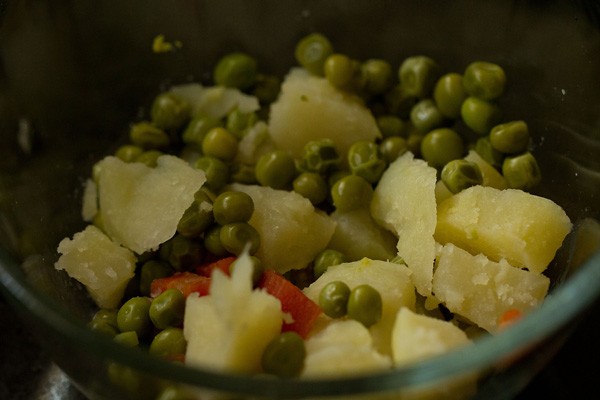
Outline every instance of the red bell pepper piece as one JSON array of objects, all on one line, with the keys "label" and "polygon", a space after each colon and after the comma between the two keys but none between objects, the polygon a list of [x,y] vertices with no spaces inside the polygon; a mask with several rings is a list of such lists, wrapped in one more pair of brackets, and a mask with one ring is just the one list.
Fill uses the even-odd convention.
[{"label": "red bell pepper piece", "polygon": [[212,273],[215,269],[219,269],[227,275],[230,275],[230,267],[232,263],[236,260],[236,257],[230,256],[232,257],[227,257],[208,263],[201,265],[196,268],[196,274],[207,277],[211,277]]},{"label": "red bell pepper piece", "polygon": [[151,282],[151,297],[156,297],[166,290],[172,288],[178,289],[183,293],[185,297],[194,292],[198,293],[202,296],[207,295],[209,292],[211,282],[211,278],[190,272],[179,272],[169,277],[156,279]]}]

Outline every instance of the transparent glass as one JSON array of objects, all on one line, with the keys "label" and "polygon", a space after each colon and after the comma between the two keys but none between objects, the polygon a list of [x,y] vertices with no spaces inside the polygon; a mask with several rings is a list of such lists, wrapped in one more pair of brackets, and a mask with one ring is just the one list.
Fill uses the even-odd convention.
[{"label": "transparent glass", "polygon": [[[374,398],[512,398],[549,360],[600,294],[600,256],[595,249],[595,222],[600,216],[600,13],[596,2],[516,1],[243,1],[142,0],[103,2],[77,0],[0,2],[0,277],[3,293],[59,365],[90,399],[154,398],[158,387],[169,382],[195,387],[203,398],[348,398],[352,396]],[[482,59],[502,64],[511,82],[502,104],[508,118],[524,119],[529,123],[544,179],[537,193],[552,198],[565,209],[577,227],[547,272],[553,283],[551,294],[542,307],[506,332],[479,340],[474,346],[393,371],[344,379],[303,381],[226,375],[161,362],[135,350],[121,348],[84,327],[94,307],[81,287],[53,269],[58,241],[82,228],[80,209],[83,180],[90,175],[92,164],[117,147],[130,122],[164,85],[206,79],[217,57],[232,50],[244,50],[255,55],[264,71],[283,74],[294,62],[292,49],[299,37],[316,30],[328,35],[339,51],[359,58],[382,57],[396,65],[407,56],[424,53],[439,61],[445,70],[462,71],[471,60]],[[176,53],[153,54],[150,45],[157,33],[184,44]]]}]

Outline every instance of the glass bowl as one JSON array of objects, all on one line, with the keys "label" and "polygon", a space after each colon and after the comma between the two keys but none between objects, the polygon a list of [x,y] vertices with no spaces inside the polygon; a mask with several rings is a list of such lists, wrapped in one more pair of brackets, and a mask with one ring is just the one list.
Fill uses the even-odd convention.
[{"label": "glass bowl", "polygon": [[[221,1],[217,2],[188,0],[107,2],[83,1],[23,1],[0,2],[0,240],[0,274],[3,294],[59,366],[89,399],[154,398],[161,384],[176,383],[200,389],[201,398],[460,398],[503,399],[516,396],[552,357],[600,295],[600,259],[597,220],[600,216],[600,9],[596,2],[508,1]],[[83,289],[53,268],[58,241],[82,229],[80,210],[84,179],[90,175],[92,164],[117,147],[130,121],[168,84],[208,79],[211,65],[223,54],[237,49],[255,55],[266,72],[282,75],[295,63],[292,48],[300,37],[315,30],[328,36],[339,51],[360,59],[379,56],[397,65],[402,59],[419,53],[433,57],[447,70],[461,71],[471,60],[482,59],[503,65],[511,82],[501,104],[508,116],[528,121],[544,179],[536,193],[550,198],[563,207],[575,225],[546,274],[552,279],[551,292],[541,308],[500,334],[480,339],[475,345],[392,371],[341,379],[291,380],[221,374],[159,361],[141,352],[125,348],[85,328],[94,307]],[[150,43],[159,33],[184,44],[177,52],[154,54]],[[114,381],[115,373],[132,388],[126,391]]]}]

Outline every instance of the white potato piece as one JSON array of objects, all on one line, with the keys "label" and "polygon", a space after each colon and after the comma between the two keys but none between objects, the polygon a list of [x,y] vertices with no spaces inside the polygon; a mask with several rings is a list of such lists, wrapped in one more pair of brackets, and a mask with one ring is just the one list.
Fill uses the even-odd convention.
[{"label": "white potato piece", "polygon": [[340,156],[345,160],[348,149],[355,142],[360,140],[373,141],[381,135],[373,116],[361,99],[354,95],[336,89],[324,78],[309,75],[305,70],[297,68],[291,70],[282,84],[279,98],[271,106],[269,124],[269,129],[272,139],[278,148],[288,151],[296,158],[300,158],[305,144],[310,141],[319,139],[328,138],[332,140]]},{"label": "white potato piece", "polygon": [[247,193],[254,200],[254,212],[249,222],[259,233],[261,239],[259,249],[255,255],[261,260],[266,268],[275,270],[283,274],[292,269],[300,269],[306,267],[316,256],[320,252],[325,249],[334,232],[336,224],[325,214],[316,210],[309,200],[297,193],[255,185],[231,184],[228,189]]},{"label": "white potato piece", "polygon": [[424,160],[415,159],[413,153],[407,152],[394,161],[384,173],[374,191],[370,209],[375,220],[398,236],[397,249],[397,254],[402,257],[413,273],[412,278],[419,294],[427,297],[431,292],[431,283],[435,253],[435,241],[433,236],[436,225],[436,197],[435,193],[436,179],[436,170],[428,165]]},{"label": "white potato piece", "polygon": [[474,163],[478,165],[482,174],[483,182],[482,186],[490,186],[499,189],[504,189],[508,188],[508,184],[505,178],[501,175],[499,171],[481,157],[477,152],[473,150],[469,150],[468,154],[463,158],[466,160]]},{"label": "white potato piece", "polygon": [[197,83],[192,83],[173,86],[170,90],[176,96],[190,104],[192,116],[200,115],[204,115],[218,119],[225,117],[230,112],[237,108],[240,111],[246,113],[257,111],[260,107],[259,101],[256,97],[245,94],[237,89],[218,86],[205,87]]},{"label": "white potato piece", "polygon": [[525,268],[537,273],[543,272],[554,257],[556,252],[571,229],[572,225],[564,210],[551,200],[516,189],[499,190],[491,187],[475,186],[462,191],[439,204],[435,239],[442,244],[452,243],[474,254],[482,253],[494,261],[499,261],[504,258],[512,265],[519,268]]},{"label": "white potato piece", "polygon": [[167,155],[159,156],[156,168],[151,168],[141,163],[126,163],[113,156],[105,157],[99,164],[99,204],[106,232],[112,239],[139,254],[156,248],[175,234],[178,223],[185,211],[194,200],[194,195],[200,188],[206,179],[203,171],[194,168],[178,157]]},{"label": "white potato piece", "polygon": [[490,260],[482,254],[473,256],[468,252],[452,244],[447,244],[439,251],[437,265],[433,279],[433,291],[437,299],[441,301],[451,312],[461,315],[489,332],[494,332],[497,328],[499,320],[503,313],[511,309],[516,309],[525,314],[541,305],[548,291],[550,280],[544,275],[513,267],[504,260],[496,262]]},{"label": "white potato piece", "polygon": [[84,186],[84,191],[82,201],[82,210],[81,212],[83,220],[87,222],[91,222],[97,214],[98,210],[98,193],[97,186],[92,179],[87,179]]},{"label": "white potato piece", "polygon": [[55,265],[56,270],[65,270],[70,276],[83,284],[96,304],[101,308],[112,309],[118,307],[128,283],[134,275],[136,260],[135,255],[129,250],[114,242],[99,229],[93,225],[88,225],[84,230],[75,234],[72,239],[66,238],[59,243],[57,251],[61,255]]}]

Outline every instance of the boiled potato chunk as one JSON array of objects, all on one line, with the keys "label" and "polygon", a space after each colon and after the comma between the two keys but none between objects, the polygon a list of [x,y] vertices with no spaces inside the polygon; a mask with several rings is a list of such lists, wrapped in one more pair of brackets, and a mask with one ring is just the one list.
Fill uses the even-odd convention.
[{"label": "boiled potato chunk", "polygon": [[494,332],[503,313],[511,309],[516,309],[525,314],[539,306],[543,301],[549,288],[550,280],[544,275],[512,267],[504,259],[497,263],[490,260],[482,254],[473,256],[468,252],[452,244],[448,244],[442,247],[438,255],[437,267],[433,279],[433,290],[437,299],[443,302],[446,307],[452,312],[461,315],[489,332]]},{"label": "boiled potato chunk", "polygon": [[220,86],[214,86],[206,87],[196,83],[192,83],[173,86],[170,90],[173,94],[191,105],[191,116],[204,115],[217,119],[222,118],[235,109],[245,113],[257,111],[260,107],[259,101],[256,97],[245,94],[234,88],[228,88]]},{"label": "boiled potato chunk", "polygon": [[259,248],[255,255],[262,261],[265,267],[283,273],[293,269],[300,269],[306,267],[327,245],[334,232],[336,224],[325,214],[317,211],[308,199],[296,193],[254,185],[233,184],[227,187],[231,190],[244,192],[251,196],[254,202],[254,212],[249,222],[259,233],[261,240]]},{"label": "boiled potato chunk", "polygon": [[134,275],[136,259],[135,255],[129,250],[114,242],[99,229],[92,225],[88,225],[84,230],[75,234],[72,239],[66,238],[61,241],[58,246],[58,251],[61,255],[55,265],[56,270],[65,270],[69,276],[77,280],[83,284],[96,304],[101,308],[112,309],[117,308],[123,296],[127,284]]},{"label": "boiled potato chunk", "polygon": [[398,309],[404,306],[414,310],[416,300],[415,289],[410,277],[411,272],[405,265],[377,260],[370,260],[365,258],[359,261],[341,264],[329,267],[319,278],[308,287],[304,289],[304,293],[312,300],[318,303],[321,290],[328,283],[334,281],[341,281],[347,284],[351,289],[362,284],[369,284],[381,294],[383,307],[381,320],[369,328],[376,348],[382,354],[391,354],[390,341],[392,329]]},{"label": "boiled potato chunk", "polygon": [[406,307],[402,307],[398,312],[396,317],[392,335],[392,340],[393,360],[396,365],[404,365],[438,355],[442,354],[448,351],[467,344],[471,342],[462,330],[450,322],[424,315],[418,314]]},{"label": "boiled potato chunk", "polygon": [[94,218],[98,211],[98,201],[97,186],[92,179],[87,179],[84,186],[84,190],[82,202],[82,208],[81,212],[83,220],[87,222],[91,222]]},{"label": "boiled potato chunk", "polygon": [[218,270],[214,272],[209,295],[200,297],[196,294],[189,295],[186,301],[184,320],[184,335],[187,341],[185,363],[194,366],[236,373],[260,373],[262,354],[269,342],[279,334],[284,319],[280,301],[265,291],[252,289],[252,265],[248,255],[242,255],[236,263],[236,267],[230,278]]},{"label": "boiled potato chunk", "polygon": [[494,261],[499,261],[504,258],[513,266],[540,273],[545,270],[566,236],[570,232],[572,225],[568,217],[561,207],[552,201],[520,190],[512,189],[499,190],[491,187],[475,186],[462,191],[441,203],[438,209],[437,225],[435,235],[436,240],[443,244],[452,243],[474,254],[482,253]]},{"label": "boiled potato chunk", "polygon": [[287,76],[282,84],[279,98],[272,105],[270,110],[269,129],[273,140],[278,148],[288,151],[296,158],[300,158],[305,144],[310,141],[324,138],[328,138],[333,141],[340,156],[345,160],[348,149],[355,142],[360,140],[373,141],[381,135],[376,122],[370,111],[359,98],[354,95],[336,89],[324,78],[309,75],[304,69],[293,69]]},{"label": "boiled potato chunk", "polygon": [[139,254],[155,249],[174,235],[179,221],[185,211],[194,200],[194,195],[205,181],[204,171],[195,169],[178,157],[167,155],[158,157],[158,165],[153,169],[141,163],[126,163],[110,155],[98,163],[99,175],[99,204],[106,232],[112,239]]},{"label": "boiled potato chunk", "polygon": [[305,342],[306,350],[305,364],[301,377],[318,378],[323,378],[337,376],[346,376],[391,368],[391,357],[378,353],[374,347],[370,332],[360,323],[353,320],[333,320],[330,324]]},{"label": "boiled potato chunk", "polygon": [[428,296],[431,292],[431,283],[435,253],[435,241],[433,237],[436,225],[436,199],[435,195],[436,177],[436,170],[420,159],[415,159],[412,153],[407,152],[392,163],[384,173],[375,189],[371,205],[371,212],[375,220],[398,236],[397,249],[397,254],[402,257],[413,273],[412,277],[417,290],[421,295]]},{"label": "boiled potato chunk", "polygon": [[478,165],[482,174],[483,182],[482,186],[490,186],[499,189],[504,189],[508,188],[508,184],[505,178],[490,164],[486,161],[474,150],[470,150],[464,158],[466,160],[474,163]]}]

